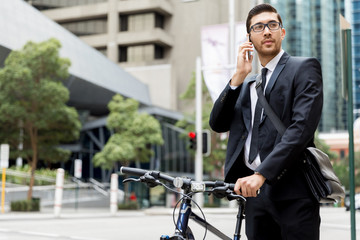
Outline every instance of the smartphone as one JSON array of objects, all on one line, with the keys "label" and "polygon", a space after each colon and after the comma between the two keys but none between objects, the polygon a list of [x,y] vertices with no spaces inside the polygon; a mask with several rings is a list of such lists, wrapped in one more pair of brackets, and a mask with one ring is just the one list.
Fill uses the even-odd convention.
[{"label": "smartphone", "polygon": [[[252,52],[253,51],[247,51],[246,59],[248,62],[251,57],[252,53]],[[248,37],[249,42],[252,42],[250,38],[250,34]]]}]

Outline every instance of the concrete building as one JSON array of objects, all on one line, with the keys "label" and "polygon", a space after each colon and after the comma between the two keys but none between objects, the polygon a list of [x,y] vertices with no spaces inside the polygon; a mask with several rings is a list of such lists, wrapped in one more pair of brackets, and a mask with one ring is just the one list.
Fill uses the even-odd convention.
[{"label": "concrete building", "polygon": [[[225,23],[229,22],[228,9],[228,1],[220,0],[207,1],[203,0],[194,1],[174,0],[48,0],[26,0],[32,5],[38,9],[45,15],[73,33],[86,43],[101,52],[111,60],[149,86],[150,95],[153,105],[172,110],[183,110],[187,109],[179,100],[179,95],[185,91],[195,69],[195,58],[201,55],[200,34],[202,26]],[[248,11],[257,1],[235,1],[235,21],[244,21]]]}]

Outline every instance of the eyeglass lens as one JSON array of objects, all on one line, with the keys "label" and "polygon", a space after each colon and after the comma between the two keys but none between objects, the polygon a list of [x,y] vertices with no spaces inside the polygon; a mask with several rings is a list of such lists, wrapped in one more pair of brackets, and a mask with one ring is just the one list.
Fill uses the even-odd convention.
[{"label": "eyeglass lens", "polygon": [[252,26],[253,31],[255,32],[259,32],[264,30],[266,26],[271,30],[276,30],[280,28],[280,23],[278,22],[271,22],[266,24],[260,23],[256,24]]}]

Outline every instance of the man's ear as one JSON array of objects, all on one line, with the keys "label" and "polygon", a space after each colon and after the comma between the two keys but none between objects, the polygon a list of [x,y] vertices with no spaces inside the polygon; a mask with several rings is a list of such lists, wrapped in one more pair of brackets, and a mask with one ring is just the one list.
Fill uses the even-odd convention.
[{"label": "man's ear", "polygon": [[285,28],[281,28],[281,39],[283,40],[285,38],[286,32]]}]

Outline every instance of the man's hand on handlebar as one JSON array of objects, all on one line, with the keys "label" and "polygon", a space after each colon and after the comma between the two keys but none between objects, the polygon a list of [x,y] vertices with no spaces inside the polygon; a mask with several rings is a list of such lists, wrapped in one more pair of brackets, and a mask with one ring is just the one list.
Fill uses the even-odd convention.
[{"label": "man's hand on handlebar", "polygon": [[236,182],[234,189],[234,192],[239,195],[241,195],[245,197],[256,197],[259,191],[259,190],[264,183],[266,179],[261,174],[257,173],[243,178],[239,178]]}]

